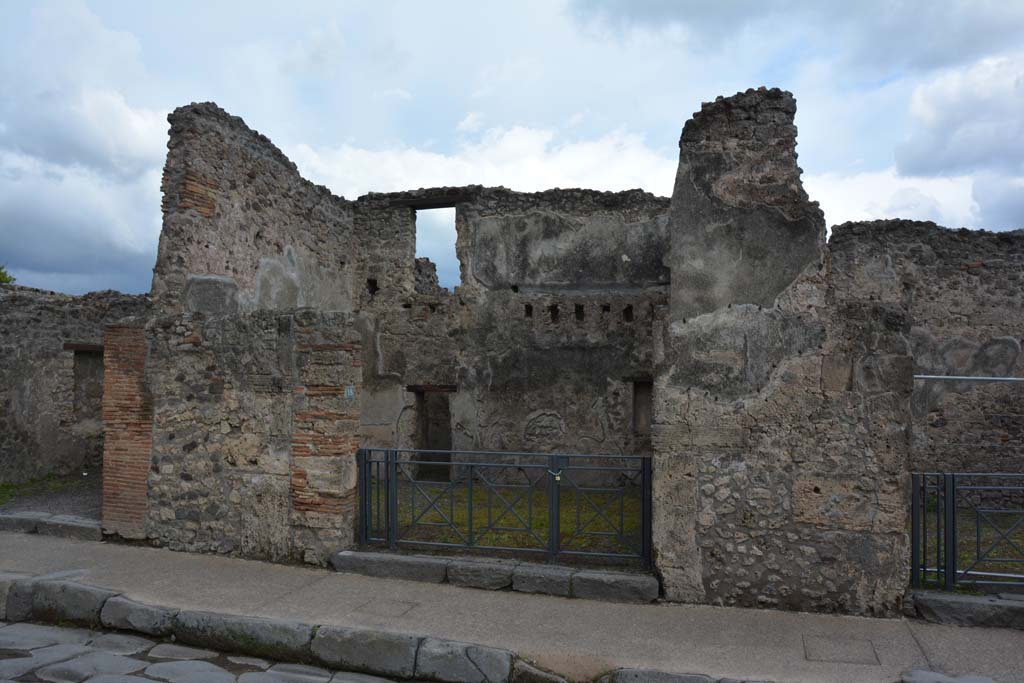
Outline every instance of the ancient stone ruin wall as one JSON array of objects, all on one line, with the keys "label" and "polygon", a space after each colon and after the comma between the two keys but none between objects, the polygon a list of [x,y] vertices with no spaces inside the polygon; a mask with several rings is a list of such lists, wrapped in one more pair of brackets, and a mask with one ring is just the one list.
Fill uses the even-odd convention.
[{"label": "ancient stone ruin wall", "polygon": [[[866,275],[860,282],[866,295],[880,298],[886,290],[909,308],[913,321],[911,340],[915,374],[1024,377],[1021,349],[1024,329],[1024,232],[990,233],[983,231],[946,229],[931,223],[894,220],[844,224],[835,228],[830,243],[857,258]],[[916,471],[1024,472],[1024,384],[916,381],[913,399],[914,438],[910,468]]]},{"label": "ancient stone ruin wall", "polygon": [[331,311],[351,311],[357,306],[364,263],[354,260],[355,220],[352,204],[301,178],[296,168],[267,138],[248,128],[240,118],[229,115],[211,102],[179,108],[168,117],[171,125],[167,159],[162,181],[164,219],[151,292],[159,312],[197,311],[220,315],[264,309],[275,310],[309,307]]},{"label": "ancient stone ruin wall", "polygon": [[836,279],[823,246],[824,224],[818,206],[805,200],[795,159],[794,100],[787,92],[758,90],[708,104],[684,128],[672,215],[672,319],[658,345],[659,366],[655,384],[654,547],[666,597],[675,600],[877,614],[896,614],[906,583],[906,461],[909,442],[910,319],[903,305],[869,299],[851,278]]},{"label": "ancient stone ruin wall", "polygon": [[371,216],[370,205],[392,211],[455,204],[462,283],[453,294],[436,286],[423,263],[406,286],[380,292],[364,304],[374,326],[372,344],[368,344],[366,408],[363,414],[367,445],[424,446],[417,432],[419,400],[410,388],[445,388],[450,403],[451,443],[457,449],[568,451],[608,453],[650,452],[649,432],[633,428],[634,383],[649,384],[652,377],[651,328],[657,309],[666,302],[668,273],[662,259],[667,247],[667,200],[638,191],[611,193],[577,190],[519,193],[500,188],[469,186],[360,197],[358,213]]},{"label": "ancient stone ruin wall", "polygon": [[128,317],[144,317],[149,313],[148,297],[121,294],[109,291],[73,296],[12,285],[0,285],[0,482],[20,482],[52,474],[65,475],[85,468],[99,471],[103,449],[103,426],[101,412],[103,377],[103,332],[106,325]]},{"label": "ancient stone ruin wall", "polygon": [[359,411],[362,376],[361,336],[352,315],[304,310],[292,313],[264,311],[221,319],[189,314],[157,318],[151,325],[147,380],[153,399],[153,443],[147,535],[155,542],[173,549],[236,554],[261,559],[323,563],[329,553],[354,544],[356,499],[356,451],[359,446]]}]

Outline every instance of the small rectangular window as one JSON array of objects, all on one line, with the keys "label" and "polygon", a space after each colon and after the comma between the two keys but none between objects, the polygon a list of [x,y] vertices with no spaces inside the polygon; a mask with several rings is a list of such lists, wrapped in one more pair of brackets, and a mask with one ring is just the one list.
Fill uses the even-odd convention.
[{"label": "small rectangular window", "polygon": [[581,322],[585,320],[585,307],[580,304],[576,304],[574,307],[575,320]]},{"label": "small rectangular window", "polygon": [[525,318],[533,318],[533,308],[532,304],[525,304],[524,309],[524,314]]},{"label": "small rectangular window", "polygon": [[559,320],[559,306],[556,304],[554,304],[549,306],[550,319],[552,323],[557,323]]},{"label": "small rectangular window", "polygon": [[368,278],[366,282],[367,292],[372,296],[376,294],[379,290],[378,281],[374,278]]},{"label": "small rectangular window", "polygon": [[632,322],[634,319],[633,305],[627,305],[623,310],[622,315],[622,319],[626,322]]}]

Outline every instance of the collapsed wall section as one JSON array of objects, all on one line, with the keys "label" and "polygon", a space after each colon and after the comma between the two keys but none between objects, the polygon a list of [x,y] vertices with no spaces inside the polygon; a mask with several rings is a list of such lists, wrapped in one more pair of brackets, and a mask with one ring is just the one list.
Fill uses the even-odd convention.
[{"label": "collapsed wall section", "polygon": [[164,218],[151,291],[159,313],[196,312],[224,315],[263,309],[280,310],[306,306],[328,311],[350,311],[356,308],[358,274],[365,266],[353,251],[354,223],[352,204],[301,178],[295,166],[267,138],[248,128],[240,118],[228,114],[214,104],[204,103],[178,108],[167,117],[171,125],[162,185]]},{"label": "collapsed wall section", "polygon": [[909,443],[910,317],[898,298],[873,299],[850,280],[835,280],[823,247],[824,224],[820,211],[803,194],[795,161],[794,99],[788,92],[760,89],[708,104],[684,127],[670,229],[672,236],[671,323],[656,346],[659,360],[655,383],[654,551],[667,598],[732,605],[879,614],[896,614],[906,583],[906,462]]},{"label": "collapsed wall section", "polygon": [[103,378],[103,336],[105,326],[125,318],[147,316],[149,308],[148,297],[106,291],[74,296],[13,285],[0,285],[0,482],[16,483],[49,475],[66,475],[84,468],[97,470],[102,463],[104,428],[101,413]]},{"label": "collapsed wall section", "polygon": [[[1024,335],[1024,232],[991,233],[974,230],[951,230],[925,222],[894,220],[844,224],[834,228],[830,242],[836,267],[855,279],[864,295],[906,306],[913,317],[910,339],[915,374],[934,375],[1024,377],[1024,359],[1020,355]],[[912,470],[933,472],[1024,472],[1024,384],[917,380],[914,384]]]},{"label": "collapsed wall section", "polygon": [[264,311],[222,319],[190,314],[158,318],[149,328],[151,350],[147,366],[147,382],[153,397],[153,442],[147,535],[153,542],[173,549],[231,554],[262,559],[324,563],[329,553],[354,544],[356,501],[356,452],[359,446],[360,399],[362,379],[361,336],[351,315],[304,310],[291,313]]}]

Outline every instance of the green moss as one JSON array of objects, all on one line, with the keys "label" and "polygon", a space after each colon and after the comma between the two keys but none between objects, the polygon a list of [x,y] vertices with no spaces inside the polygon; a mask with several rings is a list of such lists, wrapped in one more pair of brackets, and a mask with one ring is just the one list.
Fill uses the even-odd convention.
[{"label": "green moss", "polygon": [[26,496],[43,494],[73,489],[84,486],[88,483],[77,477],[72,478],[50,475],[45,477],[18,483],[0,482],[0,506]]}]

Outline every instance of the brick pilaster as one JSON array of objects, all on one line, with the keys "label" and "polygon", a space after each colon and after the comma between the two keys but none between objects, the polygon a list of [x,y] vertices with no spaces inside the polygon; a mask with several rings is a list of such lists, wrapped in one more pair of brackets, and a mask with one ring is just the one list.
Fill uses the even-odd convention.
[{"label": "brick pilaster", "polygon": [[152,403],[145,384],[145,370],[147,343],[145,330],[140,326],[117,326],[107,327],[104,338],[104,367],[103,418],[105,431],[104,452],[102,521],[104,532],[117,534],[126,538],[144,538],[147,509],[147,488],[152,446]]}]

